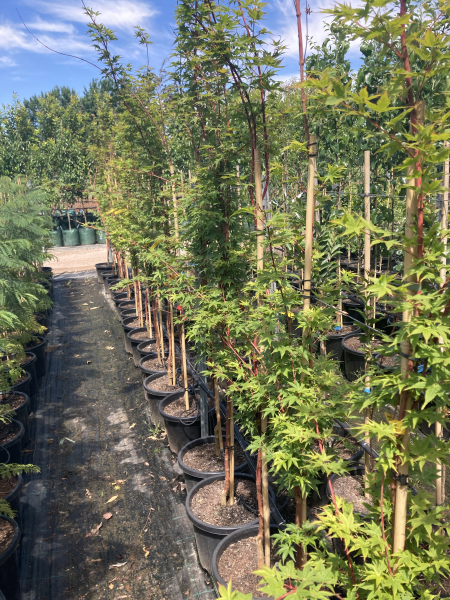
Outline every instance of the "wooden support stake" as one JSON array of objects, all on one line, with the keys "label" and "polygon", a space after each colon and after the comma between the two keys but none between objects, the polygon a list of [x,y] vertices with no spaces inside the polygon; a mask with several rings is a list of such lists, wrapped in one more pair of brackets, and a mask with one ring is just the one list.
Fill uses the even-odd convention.
[{"label": "wooden support stake", "polygon": [[[442,194],[441,217],[441,230],[448,230],[448,210],[449,192],[447,191],[449,187],[449,160],[445,160],[443,167],[443,186],[444,190]],[[436,505],[442,505],[445,501],[445,466],[439,459],[437,465],[436,488]],[[442,266],[440,270],[440,276],[441,280],[440,287],[444,289],[447,276],[447,271],[446,267],[447,261],[447,236],[443,237],[444,250],[442,258]],[[443,435],[443,427],[441,423],[435,422],[435,436],[442,439]],[[444,148],[449,148],[449,141],[444,141]],[[441,345],[444,341],[440,339]],[[442,351],[445,349],[441,346]]]},{"label": "wooden support stake", "polygon": [[220,406],[219,389],[216,377],[213,380],[214,398],[214,402],[217,422],[214,433],[216,440],[216,453],[218,457],[221,457],[221,451],[223,451],[223,443],[222,432],[221,417]]},{"label": "wooden support stake", "polygon": [[[405,549],[406,535],[408,489],[407,481],[409,469],[407,464],[399,464],[397,472],[395,495],[393,538],[393,554]],[[418,217],[418,195],[413,189],[406,189],[406,214],[405,237],[411,241],[409,248],[405,248],[404,259],[404,278],[409,284],[409,293],[414,296],[418,290],[416,275],[410,272],[414,261],[418,255],[418,248],[413,243],[414,233],[413,229]],[[401,345],[401,372],[404,379],[409,378],[412,362],[410,358],[412,354],[412,347],[408,338]],[[404,415],[410,412],[412,405],[412,398],[410,392],[402,392],[400,402],[404,407]],[[417,121],[419,125],[424,125],[425,103],[421,100],[416,106]],[[408,450],[410,439],[410,431],[408,427],[399,442],[400,447],[404,450]],[[415,166],[409,166],[407,184],[415,187],[416,181],[412,176]],[[405,324],[411,321],[411,312],[408,308],[403,313],[402,319]],[[412,129],[413,134],[417,133]]]},{"label": "wooden support stake", "polygon": [[176,386],[176,368],[175,345],[174,331],[173,310],[173,305],[169,302],[170,325],[171,350],[172,366],[172,385]]},{"label": "wooden support stake", "polygon": [[[370,151],[364,151],[364,204],[365,212],[364,216],[366,221],[370,222],[371,216],[370,193]],[[370,269],[370,244],[371,242],[370,229],[366,227],[364,238],[364,287],[367,288]],[[371,469],[371,457],[368,452],[365,452],[365,478],[367,483],[367,477]],[[367,306],[369,300],[368,293],[366,290],[365,294],[366,298],[366,324],[370,318],[370,310]],[[370,394],[370,377],[366,375],[365,382],[365,391]],[[369,422],[370,414],[370,408],[366,408],[364,412],[365,423]],[[366,431],[365,436],[366,443],[370,445],[370,437]],[[366,359],[365,364],[366,373],[370,367]],[[366,497],[368,496],[366,491]]]},{"label": "wooden support stake", "polygon": [[[264,217],[262,193],[262,179],[260,150],[255,148],[255,188],[256,210],[256,227],[258,232],[257,239],[257,271],[263,270],[264,266],[264,251],[263,247],[264,233]],[[261,449],[261,465],[263,512],[264,536],[264,557],[266,566],[270,567],[270,514],[268,488],[268,479],[267,460],[265,451]],[[261,419],[261,435],[264,436],[267,428],[267,416]],[[230,467],[230,499],[234,494],[234,487],[231,482],[232,473]],[[261,300],[258,297],[258,304]]]},{"label": "wooden support stake", "polygon": [[187,367],[186,354],[185,337],[185,333],[184,322],[182,322],[180,328],[181,337],[180,342],[182,358],[182,369],[183,381],[185,404],[185,409],[189,411],[189,401],[188,386]]},{"label": "wooden support stake", "polygon": [[316,140],[316,136],[311,134],[309,148],[308,171],[307,194],[306,219],[305,232],[305,256],[304,279],[304,309],[307,310],[310,308],[311,282],[312,266],[313,227],[314,219],[314,188],[315,170]]}]

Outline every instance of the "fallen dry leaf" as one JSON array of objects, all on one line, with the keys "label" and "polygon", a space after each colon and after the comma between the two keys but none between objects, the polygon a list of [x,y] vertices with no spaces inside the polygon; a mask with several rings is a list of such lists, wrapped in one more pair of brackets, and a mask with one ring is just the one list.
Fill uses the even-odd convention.
[{"label": "fallen dry leaf", "polygon": [[54,440],[52,439],[47,439],[46,442],[48,444],[50,444],[54,442]]},{"label": "fallen dry leaf", "polygon": [[112,502],[116,499],[117,499],[118,496],[116,495],[112,497],[105,503],[109,503]]},{"label": "fallen dry leaf", "polygon": [[114,564],[109,566],[109,569],[116,568],[120,568],[127,564],[127,561],[124,561],[126,562]]},{"label": "fallen dry leaf", "polygon": [[149,466],[149,463],[148,462],[144,462],[145,467],[146,466]]},{"label": "fallen dry leaf", "polygon": [[112,513],[108,512],[103,515],[103,518],[106,520],[108,520],[113,516]]},{"label": "fallen dry leaf", "polygon": [[78,354],[73,356],[77,358],[81,356]]},{"label": "fallen dry leaf", "polygon": [[98,306],[96,307],[92,307],[88,309],[90,310],[94,310],[102,307]]},{"label": "fallen dry leaf", "polygon": [[88,533],[87,532],[86,537],[92,537],[98,534],[99,529],[102,527],[103,523],[102,521],[100,524],[93,529]]},{"label": "fallen dry leaf", "polygon": [[114,589],[114,584],[110,583],[112,584],[109,584],[109,589]]},{"label": "fallen dry leaf", "polygon": [[133,423],[132,426],[131,424],[129,428],[132,429],[136,426],[136,423]]},{"label": "fallen dry leaf", "polygon": [[149,555],[149,550],[151,549],[151,545],[150,548],[147,550],[145,546],[143,546],[143,550],[145,554],[145,558],[147,558]]},{"label": "fallen dry leaf", "polygon": [[131,589],[129,585],[125,585],[125,587],[129,593],[131,593]]},{"label": "fallen dry leaf", "polygon": [[89,364],[88,365],[92,363],[93,362],[89,360],[85,362],[87,363],[85,364]]},{"label": "fallen dry leaf", "polygon": [[100,562],[103,560],[100,558],[96,559],[88,559],[88,562]]},{"label": "fallen dry leaf", "polygon": [[82,304],[88,306],[88,303],[84,303]]},{"label": "fallen dry leaf", "polygon": [[104,330],[104,333],[108,333],[111,331],[107,330]]},{"label": "fallen dry leaf", "polygon": [[86,491],[86,495],[90,498],[92,498],[92,496],[89,490],[87,488]]},{"label": "fallen dry leaf", "polygon": [[167,481],[167,478],[163,477],[165,476],[160,476],[160,480],[161,479],[165,481]]},{"label": "fallen dry leaf", "polygon": [[106,349],[110,350],[114,349],[114,346],[107,346]]}]

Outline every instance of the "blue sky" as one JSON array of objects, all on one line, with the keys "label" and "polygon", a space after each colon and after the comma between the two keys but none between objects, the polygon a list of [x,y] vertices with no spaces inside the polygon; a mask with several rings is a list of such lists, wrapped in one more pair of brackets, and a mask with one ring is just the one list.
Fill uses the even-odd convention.
[{"label": "blue sky", "polygon": [[[39,44],[25,29],[17,12],[18,11],[30,30],[47,45],[59,51],[77,55],[95,62],[95,53],[91,46],[90,38],[86,34],[87,28],[81,0],[0,0],[0,105],[11,102],[14,92],[22,99],[51,89],[56,85],[68,85],[81,94],[83,89],[99,73],[94,67],[80,61],[52,53]],[[146,62],[146,56],[134,37],[133,26],[138,25],[147,29],[153,42],[150,48],[150,64],[158,70],[163,60],[170,53],[173,40],[174,12],[177,0],[86,0],[86,5],[101,13],[102,22],[115,31],[117,36],[116,52],[137,68]],[[284,60],[283,79],[298,75],[298,45],[295,15],[293,0],[268,0],[266,26],[274,35],[283,39],[288,47]],[[332,4],[332,0],[310,0],[309,5],[313,11],[309,18],[309,33],[318,43],[324,39],[323,17],[319,12],[321,7]],[[306,5],[306,0],[301,0],[303,13]]]}]

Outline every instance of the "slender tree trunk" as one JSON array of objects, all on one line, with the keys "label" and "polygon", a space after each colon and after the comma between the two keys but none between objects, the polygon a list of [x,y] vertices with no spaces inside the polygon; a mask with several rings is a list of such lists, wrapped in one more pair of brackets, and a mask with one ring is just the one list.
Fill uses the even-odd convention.
[{"label": "slender tree trunk", "polygon": [[[300,77],[300,82],[304,83],[305,78],[304,71],[304,63],[305,65],[304,54],[303,41],[302,30],[301,15],[300,0],[295,0],[295,4],[297,21],[298,38],[299,46],[299,55]],[[306,91],[302,86],[301,91],[302,102],[303,122],[306,140],[308,145],[311,143],[307,116],[306,109]]]}]

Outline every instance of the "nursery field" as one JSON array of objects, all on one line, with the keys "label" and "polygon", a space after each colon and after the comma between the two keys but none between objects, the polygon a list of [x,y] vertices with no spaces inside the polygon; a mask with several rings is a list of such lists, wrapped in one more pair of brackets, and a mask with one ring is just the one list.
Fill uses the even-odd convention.
[{"label": "nursery field", "polygon": [[326,39],[319,43],[309,36],[310,19],[320,18],[316,7],[294,0],[298,41],[299,77],[283,77],[290,48],[267,31],[268,18],[261,0],[180,0],[174,10],[172,55],[158,70],[150,68],[150,34],[138,25],[133,40],[148,63],[134,66],[118,54],[121,42],[96,11],[82,4],[95,59],[66,55],[99,73],[82,94],[63,86],[0,109],[0,600],[115,600],[204,598],[210,600],[434,600],[450,598],[450,279],[448,207],[450,186],[450,0],[369,0],[354,7],[337,3],[321,12]]},{"label": "nursery field", "polygon": [[[154,435],[144,397],[141,375],[124,349],[122,329],[111,303],[95,279],[64,279],[55,283],[53,294],[54,305],[49,322],[46,369],[30,423],[32,441],[23,449],[25,461],[40,465],[41,473],[30,477],[22,491],[22,538],[20,560],[23,599],[34,600],[137,598],[171,599],[200,598],[211,599],[215,597],[210,580],[199,567],[192,530],[184,510],[183,477],[164,437]],[[85,303],[99,308],[92,311]]]}]

